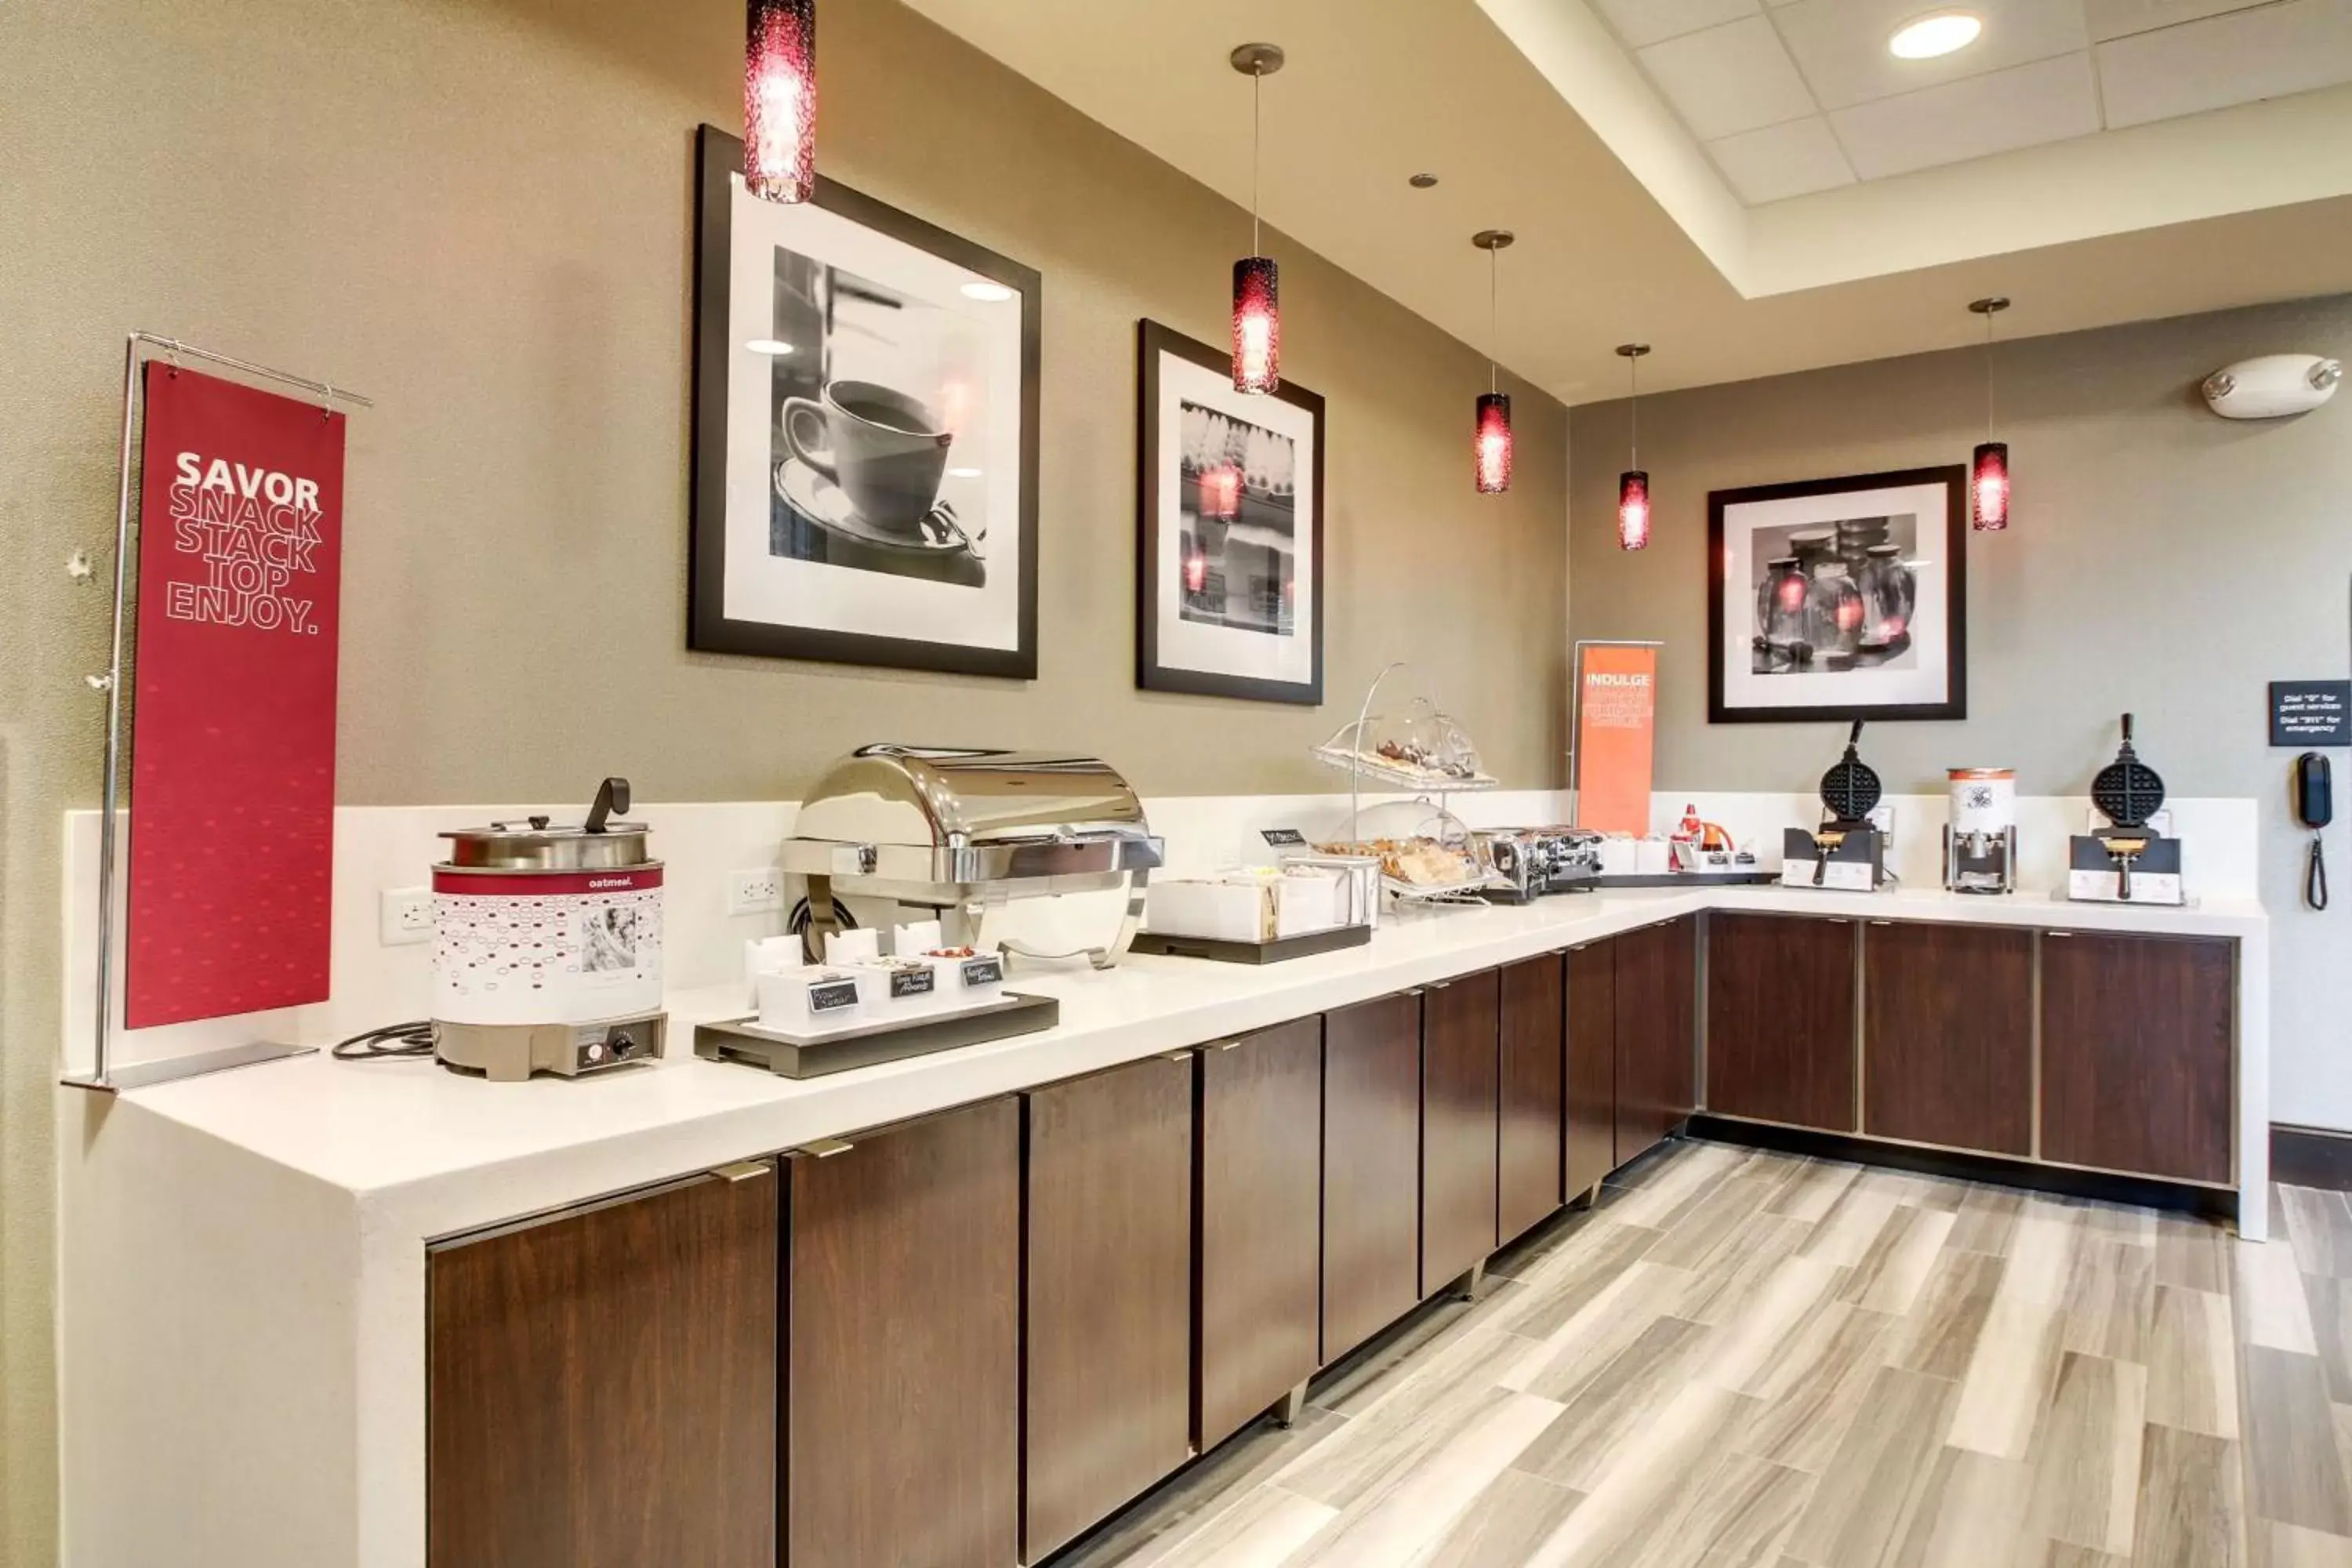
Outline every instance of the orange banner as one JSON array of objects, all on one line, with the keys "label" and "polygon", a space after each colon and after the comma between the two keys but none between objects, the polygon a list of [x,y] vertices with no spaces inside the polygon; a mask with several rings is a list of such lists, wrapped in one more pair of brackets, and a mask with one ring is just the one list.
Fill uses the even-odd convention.
[{"label": "orange banner", "polygon": [[1577,683],[1580,710],[1576,826],[1591,830],[1644,836],[1649,830],[1654,755],[1657,649],[1652,647],[1595,645],[1582,648]]}]

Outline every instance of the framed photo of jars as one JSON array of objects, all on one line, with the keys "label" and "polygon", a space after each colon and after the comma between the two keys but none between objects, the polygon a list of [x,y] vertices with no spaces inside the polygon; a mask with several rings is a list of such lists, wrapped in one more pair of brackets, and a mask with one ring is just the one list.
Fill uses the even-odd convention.
[{"label": "framed photo of jars", "polygon": [[1286,380],[1270,394],[1246,395],[1234,390],[1230,354],[1146,320],[1139,324],[1138,687],[1145,689],[1312,705],[1322,700],[1324,398]]},{"label": "framed photo of jars", "polygon": [[1714,491],[1709,496],[1709,719],[1711,722],[1956,720],[1966,718],[1966,467],[1950,466]]}]

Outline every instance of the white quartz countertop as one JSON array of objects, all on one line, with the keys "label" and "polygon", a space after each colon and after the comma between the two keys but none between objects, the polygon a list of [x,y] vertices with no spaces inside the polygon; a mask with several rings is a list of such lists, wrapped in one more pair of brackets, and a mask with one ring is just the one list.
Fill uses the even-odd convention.
[{"label": "white quartz countertop", "polygon": [[341,1062],[322,1053],[127,1092],[123,1101],[361,1198],[391,1201],[429,1235],[528,1213],[538,1207],[858,1131],[1272,1025],[1706,909],[2241,938],[2263,933],[2266,918],[2255,900],[2216,900],[2183,909],[2068,903],[2032,894],[1975,898],[1930,889],[1852,894],[1756,886],[1572,894],[1528,906],[1414,910],[1389,917],[1369,945],[1263,967],[1134,955],[1111,971],[1018,969],[1013,988],[1061,999],[1061,1023],[1048,1031],[801,1081],[693,1057],[693,1024],[747,1012],[740,985],[672,994],[670,1055],[661,1063],[584,1078],[498,1084],[450,1073],[426,1059]]}]

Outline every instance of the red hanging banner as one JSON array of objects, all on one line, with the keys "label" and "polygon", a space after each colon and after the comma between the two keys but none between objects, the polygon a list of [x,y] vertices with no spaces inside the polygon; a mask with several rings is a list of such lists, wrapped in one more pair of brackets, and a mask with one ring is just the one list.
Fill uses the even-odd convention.
[{"label": "red hanging banner", "polygon": [[344,416],[151,359],[145,365],[128,889],[124,1026],[138,1028],[323,1001],[329,994],[331,910]]}]

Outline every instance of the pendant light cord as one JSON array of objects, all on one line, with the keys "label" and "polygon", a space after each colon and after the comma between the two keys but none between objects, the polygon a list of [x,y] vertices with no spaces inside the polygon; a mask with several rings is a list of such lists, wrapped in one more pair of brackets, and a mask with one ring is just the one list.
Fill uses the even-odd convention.
[{"label": "pendant light cord", "polygon": [[1499,247],[1489,247],[1488,251],[1490,261],[1490,395],[1499,392],[1498,369],[1496,356],[1499,352],[1499,316],[1498,293]]},{"label": "pendant light cord", "polygon": [[1261,224],[1260,220],[1262,144],[1262,97],[1263,69],[1252,71],[1253,88],[1253,174],[1252,205],[1253,232],[1252,255],[1262,255]]},{"label": "pendant light cord", "polygon": [[1639,355],[1629,355],[1629,469],[1638,470],[1640,467],[1638,456],[1638,370]]},{"label": "pendant light cord", "polygon": [[1994,372],[1993,360],[1995,311],[1988,309],[1985,312],[1987,330],[1985,362],[1987,388],[1987,424],[1986,437],[1988,444],[1993,440],[1996,425],[1994,401]]}]

